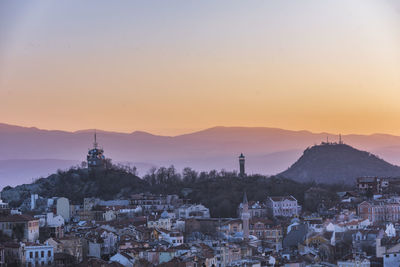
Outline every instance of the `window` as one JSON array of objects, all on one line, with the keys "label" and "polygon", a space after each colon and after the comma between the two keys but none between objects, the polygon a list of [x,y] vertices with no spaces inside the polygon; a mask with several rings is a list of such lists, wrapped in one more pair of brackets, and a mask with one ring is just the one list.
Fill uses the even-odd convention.
[{"label": "window", "polygon": [[30,258],[33,258],[33,252],[30,252]]},{"label": "window", "polygon": [[49,249],[48,253],[48,257],[51,257],[51,251]]},{"label": "window", "polygon": [[44,251],[41,251],[41,256],[43,259],[44,255]]},{"label": "window", "polygon": [[39,254],[37,250],[35,253],[35,258],[38,258],[39,256]]}]

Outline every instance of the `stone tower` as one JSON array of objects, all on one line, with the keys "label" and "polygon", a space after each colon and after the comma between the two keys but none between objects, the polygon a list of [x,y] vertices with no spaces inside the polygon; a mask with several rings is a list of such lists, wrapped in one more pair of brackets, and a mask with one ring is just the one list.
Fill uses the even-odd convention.
[{"label": "stone tower", "polygon": [[249,239],[249,224],[250,214],[248,210],[248,202],[246,192],[245,192],[243,197],[242,208],[242,221],[243,233],[243,237],[244,241],[248,241]]},{"label": "stone tower", "polygon": [[242,152],[239,157],[239,161],[240,171],[239,175],[242,177],[246,176],[245,175],[245,158]]}]

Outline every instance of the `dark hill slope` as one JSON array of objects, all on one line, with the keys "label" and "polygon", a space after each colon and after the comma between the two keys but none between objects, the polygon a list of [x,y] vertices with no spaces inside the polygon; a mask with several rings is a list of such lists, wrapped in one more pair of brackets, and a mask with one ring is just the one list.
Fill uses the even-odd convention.
[{"label": "dark hill slope", "polygon": [[299,181],[315,181],[318,183],[331,183],[344,182],[349,184],[355,182],[356,177],[367,176],[379,176],[387,177],[400,176],[400,167],[391,164],[366,151],[361,151],[345,144],[321,144],[306,149],[301,157],[287,170],[278,175]]},{"label": "dark hill slope", "polygon": [[90,172],[86,169],[71,169],[65,172],[60,171],[56,174],[52,174],[46,178],[42,178],[30,184],[25,184],[14,187],[5,187],[1,193],[2,198],[14,206],[20,205],[24,199],[29,198],[31,194],[37,194],[43,197],[66,197],[74,203],[81,203],[85,197],[99,197],[106,200],[130,196],[130,194],[146,191],[149,187],[148,183],[136,176],[123,170],[117,169],[112,169],[104,171]]}]

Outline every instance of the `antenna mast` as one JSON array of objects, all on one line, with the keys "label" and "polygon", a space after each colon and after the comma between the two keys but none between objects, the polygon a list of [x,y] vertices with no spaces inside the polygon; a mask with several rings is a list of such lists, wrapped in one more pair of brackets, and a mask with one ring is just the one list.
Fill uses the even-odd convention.
[{"label": "antenna mast", "polygon": [[94,148],[97,148],[98,147],[97,138],[97,134],[95,129],[94,138]]}]

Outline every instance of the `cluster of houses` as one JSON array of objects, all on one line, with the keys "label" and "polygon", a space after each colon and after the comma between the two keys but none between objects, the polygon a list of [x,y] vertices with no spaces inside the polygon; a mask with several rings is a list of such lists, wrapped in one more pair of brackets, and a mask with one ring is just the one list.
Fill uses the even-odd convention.
[{"label": "cluster of houses", "polygon": [[[44,198],[34,194],[17,209],[12,209],[0,199],[0,266],[126,266],[205,267],[320,266],[358,267],[381,266],[400,266],[400,197],[394,192],[400,183],[398,179],[371,177],[358,178],[355,191],[329,192],[320,187],[312,187],[304,194],[301,207],[294,196],[267,196],[261,201],[248,201],[245,191],[235,218],[212,218],[209,208],[181,198],[177,195],[157,195],[146,193],[132,195],[126,199],[104,200],[97,198],[85,198],[83,203],[73,204],[65,197]],[[94,148],[88,153],[88,168],[98,168],[104,165],[103,149],[99,149],[95,140]],[[244,176],[244,156],[241,161]]]},{"label": "cluster of houses", "polygon": [[[364,179],[359,179],[356,191],[338,192],[335,204],[313,213],[303,210],[294,196],[266,197],[264,201],[248,201],[245,193],[242,201],[238,207],[236,218],[212,218],[208,208],[200,204],[191,204],[175,195],[156,195],[145,193],[133,195],[128,199],[106,201],[96,198],[87,198],[79,205],[72,204],[64,197],[43,198],[37,195],[31,195],[29,208],[10,209],[7,203],[0,201],[0,266],[194,266],[222,267],[229,266],[250,266],[254,267],[269,266],[400,266],[400,243],[399,230],[400,197],[382,192],[378,187],[372,185],[372,198],[366,198],[365,186],[359,187]],[[323,189],[312,187],[305,194],[304,200],[317,196],[323,196]]]},{"label": "cluster of houses", "polygon": [[[266,197],[264,201],[248,201],[246,194],[238,207],[236,218],[212,218],[208,208],[200,204],[191,204],[175,195],[156,195],[145,193],[133,195],[128,199],[106,201],[96,198],[87,198],[79,205],[72,204],[64,197],[43,198],[33,194],[29,200],[30,205],[11,210],[7,204],[0,200],[0,266],[213,266],[217,267],[234,266],[364,266],[400,266],[400,197],[389,192],[383,191],[382,178],[359,178],[355,191],[337,192],[337,200],[327,207],[319,205],[315,213],[303,210],[294,196]],[[315,197],[324,197],[324,189],[312,187],[305,194],[304,201],[315,201]],[[366,196],[367,191],[372,193],[371,197]],[[326,203],[323,199],[317,202]]]},{"label": "cluster of houses", "polygon": [[[30,196],[30,209],[10,209],[7,203],[0,201],[0,266],[91,266],[91,262],[114,264],[120,263],[124,266],[142,266],[142,261],[151,266],[155,266],[171,260],[177,256],[188,257],[187,243],[185,241],[185,221],[190,220],[205,220],[210,218],[209,209],[199,204],[189,204],[185,203],[175,195],[167,195],[137,194],[126,200],[117,200],[105,201],[94,198],[86,198],[81,205],[72,205],[65,197],[45,199],[36,195]],[[199,242],[197,249],[203,251]],[[191,256],[198,253],[189,252]]]}]

